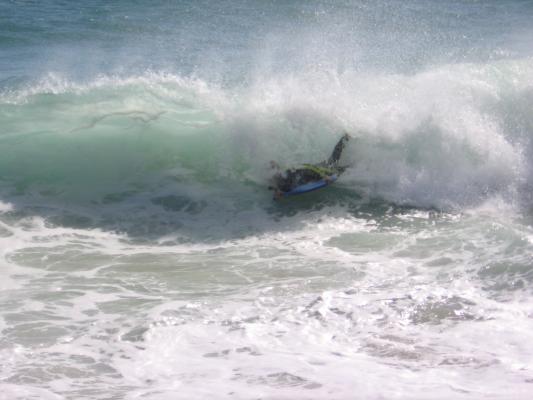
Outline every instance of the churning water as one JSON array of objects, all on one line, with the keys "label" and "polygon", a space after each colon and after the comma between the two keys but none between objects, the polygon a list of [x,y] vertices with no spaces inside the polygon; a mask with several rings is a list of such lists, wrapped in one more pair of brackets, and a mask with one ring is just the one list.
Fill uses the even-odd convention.
[{"label": "churning water", "polygon": [[[240,1],[2,1],[0,12],[0,399],[15,399],[529,399],[533,390],[533,5],[531,1]],[[287,166],[326,159],[343,131],[353,134],[341,160],[350,167],[336,183],[323,191],[275,202],[267,189],[270,159]]]}]

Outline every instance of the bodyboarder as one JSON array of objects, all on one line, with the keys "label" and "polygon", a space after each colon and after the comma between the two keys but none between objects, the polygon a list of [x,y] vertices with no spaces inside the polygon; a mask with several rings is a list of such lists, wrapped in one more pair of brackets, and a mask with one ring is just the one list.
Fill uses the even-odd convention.
[{"label": "bodyboarder", "polygon": [[278,199],[292,191],[296,187],[307,184],[311,182],[323,181],[327,184],[333,180],[344,171],[348,167],[339,165],[339,160],[342,154],[344,148],[350,137],[346,132],[337,143],[334,148],[332,153],[328,160],[315,164],[304,164],[298,167],[288,169],[282,172],[280,167],[275,161],[271,161],[271,166],[275,171],[271,181],[272,183],[269,189],[274,191],[274,199]]}]

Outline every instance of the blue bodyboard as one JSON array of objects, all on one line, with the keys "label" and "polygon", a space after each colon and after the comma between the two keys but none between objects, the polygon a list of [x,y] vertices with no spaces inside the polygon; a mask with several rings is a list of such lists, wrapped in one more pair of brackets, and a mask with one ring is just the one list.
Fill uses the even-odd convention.
[{"label": "blue bodyboard", "polygon": [[331,183],[337,180],[337,175],[335,174],[330,176],[330,179],[327,181],[323,179],[317,181],[311,182],[298,186],[287,192],[282,192],[282,196],[289,196],[302,194],[323,188],[327,186]]}]

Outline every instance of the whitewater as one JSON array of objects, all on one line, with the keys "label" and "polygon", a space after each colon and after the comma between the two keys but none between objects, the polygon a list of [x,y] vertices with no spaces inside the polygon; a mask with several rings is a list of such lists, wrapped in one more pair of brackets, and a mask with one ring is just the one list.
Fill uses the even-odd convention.
[{"label": "whitewater", "polygon": [[[0,399],[509,399],[529,399],[533,390],[533,94],[533,4],[529,1],[273,1],[168,1],[50,2],[1,1],[0,11]],[[310,194],[274,201],[268,189],[271,159],[285,167],[327,159],[343,131],[353,136],[340,159],[349,168],[332,186]]]}]

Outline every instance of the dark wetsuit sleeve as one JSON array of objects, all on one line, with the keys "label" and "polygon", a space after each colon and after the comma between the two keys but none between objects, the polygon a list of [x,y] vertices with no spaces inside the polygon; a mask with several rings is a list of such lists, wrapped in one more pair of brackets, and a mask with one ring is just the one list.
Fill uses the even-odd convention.
[{"label": "dark wetsuit sleeve", "polygon": [[337,164],[342,154],[342,152],[348,140],[348,136],[343,136],[338,142],[335,147],[330,157],[327,162],[328,165],[333,165]]}]

